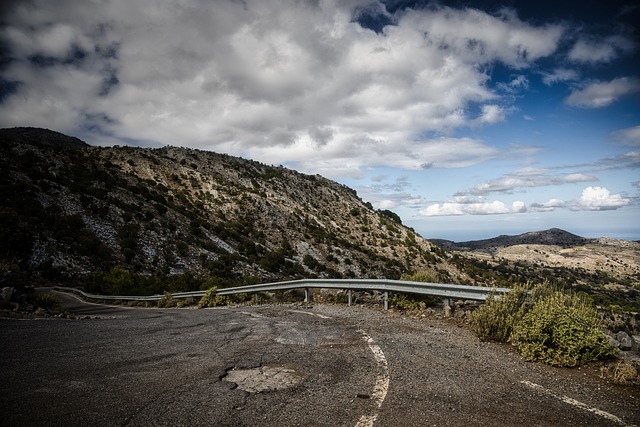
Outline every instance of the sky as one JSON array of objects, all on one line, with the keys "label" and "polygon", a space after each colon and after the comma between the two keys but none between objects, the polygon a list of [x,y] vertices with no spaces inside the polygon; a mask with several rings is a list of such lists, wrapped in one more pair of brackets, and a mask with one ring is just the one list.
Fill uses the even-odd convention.
[{"label": "sky", "polygon": [[43,127],[79,137],[91,145],[182,146],[230,154],[311,174],[319,174],[355,189],[360,197],[378,209],[389,209],[424,237],[466,241],[558,227],[585,237],[605,236],[640,241],[640,39],[635,22],[640,22],[640,7],[635,0],[586,0],[579,3],[558,1],[244,0],[4,0],[0,6],[0,127],[29,126]]}]

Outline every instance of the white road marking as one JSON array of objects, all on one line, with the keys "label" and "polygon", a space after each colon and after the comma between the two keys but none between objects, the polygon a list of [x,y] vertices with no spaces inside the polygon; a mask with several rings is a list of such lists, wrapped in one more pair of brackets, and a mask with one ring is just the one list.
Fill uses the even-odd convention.
[{"label": "white road marking", "polygon": [[527,381],[520,381],[521,384],[555,398],[563,402],[593,413],[621,425],[628,426],[633,426],[627,424],[621,419],[614,415],[596,408],[591,407],[581,402],[567,396],[559,395],[548,389],[540,385]]},{"label": "white road marking", "polygon": [[[387,393],[389,387],[390,379],[388,365],[386,358],[379,346],[375,344],[373,339],[363,330],[358,330],[362,335],[373,354],[380,371],[378,374],[371,397],[374,401],[378,409],[381,408]],[[372,427],[379,415],[377,410],[372,414],[361,416],[355,427]]]},{"label": "white road marking", "polygon": [[290,312],[306,314],[318,317],[324,319],[330,319],[331,317],[316,313],[309,312],[298,310],[289,310]]}]

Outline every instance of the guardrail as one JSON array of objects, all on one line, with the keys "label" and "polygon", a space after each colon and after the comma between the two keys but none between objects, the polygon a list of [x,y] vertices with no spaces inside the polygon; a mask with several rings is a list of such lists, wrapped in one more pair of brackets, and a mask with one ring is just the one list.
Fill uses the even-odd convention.
[{"label": "guardrail", "polygon": [[[379,279],[303,279],[299,280],[260,284],[218,289],[215,294],[222,295],[230,295],[244,293],[252,293],[269,292],[302,288],[305,292],[305,302],[311,302],[311,288],[340,289],[348,291],[348,304],[352,305],[353,291],[379,291],[384,292],[384,305],[387,310],[389,292],[396,292],[432,296],[442,298],[445,305],[450,305],[451,299],[485,301],[493,291],[498,295],[509,292],[509,288],[495,288],[474,286]],[[165,295],[137,296],[115,296],[90,294],[75,288],[63,287],[56,287],[55,289],[77,293],[89,299],[135,301],[158,301]],[[171,294],[173,298],[179,299],[184,298],[200,298],[208,291],[192,291]]]}]

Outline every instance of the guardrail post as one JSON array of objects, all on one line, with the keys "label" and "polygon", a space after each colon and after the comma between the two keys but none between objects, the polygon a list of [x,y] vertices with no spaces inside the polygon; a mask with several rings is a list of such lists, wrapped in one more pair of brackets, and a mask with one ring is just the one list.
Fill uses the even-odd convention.
[{"label": "guardrail post", "polygon": [[389,297],[389,293],[390,292],[386,291],[384,293],[384,309],[387,310],[388,310],[389,306],[388,297]]},{"label": "guardrail post", "polygon": [[449,298],[443,298],[442,301],[443,301],[444,315],[446,317],[450,317],[451,315],[452,308],[451,303],[451,299]]},{"label": "guardrail post", "polygon": [[311,301],[311,295],[310,288],[305,288],[304,293],[305,291],[305,298],[304,302],[306,303],[310,303]]},{"label": "guardrail post", "polygon": [[350,288],[348,291],[348,306],[351,306],[352,304],[352,291]]}]

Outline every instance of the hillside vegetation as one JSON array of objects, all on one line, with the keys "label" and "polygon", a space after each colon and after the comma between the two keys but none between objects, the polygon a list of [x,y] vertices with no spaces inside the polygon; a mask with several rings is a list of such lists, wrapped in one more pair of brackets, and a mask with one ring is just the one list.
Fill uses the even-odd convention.
[{"label": "hillside vegetation", "polygon": [[0,280],[5,282],[54,283],[76,284],[91,291],[110,293],[179,291],[256,282],[303,278],[398,278],[404,273],[428,269],[447,282],[462,282],[466,276],[448,262],[445,252],[404,226],[396,215],[388,211],[377,211],[358,197],[355,191],[317,175],[308,175],[231,156],[184,148],[166,147],[157,149],[122,147],[92,147],[77,139],[44,129],[16,128],[0,130]]}]

